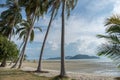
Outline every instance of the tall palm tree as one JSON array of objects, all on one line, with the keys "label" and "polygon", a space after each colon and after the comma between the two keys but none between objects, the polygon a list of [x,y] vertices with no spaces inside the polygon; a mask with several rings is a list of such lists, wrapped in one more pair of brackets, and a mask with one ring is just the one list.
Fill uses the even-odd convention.
[{"label": "tall palm tree", "polygon": [[[99,38],[103,38],[107,39],[108,43],[107,44],[103,44],[102,46],[98,48],[98,55],[101,55],[99,56],[104,55],[114,60],[119,62],[120,54],[120,34],[119,36],[120,32],[120,16],[116,15],[113,15],[113,16],[107,19],[106,22],[105,26],[107,26],[106,31],[107,35],[98,35]],[[120,66],[120,63],[117,64]]]},{"label": "tall palm tree", "polygon": [[60,77],[62,77],[66,76],[65,65],[65,56],[64,52],[65,38],[65,10],[67,13],[68,18],[72,9],[73,10],[74,9],[76,5],[78,0],[62,0],[62,20],[61,18],[62,22],[61,33],[61,64]]},{"label": "tall palm tree", "polygon": [[49,3],[45,5],[48,5],[48,9],[50,6],[51,10],[50,9],[51,13],[52,11],[51,16],[48,26],[47,31],[46,31],[44,39],[42,44],[42,48],[41,48],[39,60],[37,70],[35,71],[40,72],[42,72],[42,63],[41,65],[43,53],[45,45],[49,31],[54,17],[56,17],[58,10],[60,6],[59,2],[60,3],[59,1],[61,0],[52,0],[48,2]]},{"label": "tall palm tree", "polygon": [[60,76],[63,77],[66,75],[65,68],[65,58],[64,51],[65,37],[65,15],[64,17],[65,13],[65,6],[66,2],[67,1],[63,0],[62,9],[62,20],[61,18],[62,22],[61,35],[61,67]]},{"label": "tall palm tree", "polygon": [[[41,48],[40,57],[39,57],[39,63],[38,63],[37,72],[41,72],[42,71],[42,65],[41,65],[41,61],[42,61],[42,55],[43,55],[44,46],[45,46],[46,41],[50,28],[54,16],[55,17],[57,14],[60,7],[61,6],[61,4],[63,1],[62,0],[50,0],[50,1],[48,1],[48,6],[51,7],[51,11],[52,11],[51,18],[50,18],[50,21],[47,29],[47,31],[44,38],[44,41],[43,41],[42,48]],[[68,17],[70,15],[70,12],[72,9],[74,9],[75,6],[77,2],[77,0],[68,0],[66,5],[66,10],[68,14],[67,14]],[[64,60],[60,62],[64,64]],[[61,67],[65,65],[62,65]],[[62,40],[64,40],[62,39]],[[63,51],[64,52],[64,50]],[[52,7],[51,6],[52,6]],[[63,24],[64,24],[64,23]],[[63,45],[64,46],[64,45]],[[64,53],[63,53],[64,54]],[[64,57],[64,56],[63,56]],[[64,67],[63,67],[64,68]],[[63,70],[63,69],[62,70]],[[63,72],[63,71],[62,71]]]},{"label": "tall palm tree", "polygon": [[[37,0],[18,0],[18,1],[20,5],[21,6],[25,8],[25,10],[28,23],[29,21],[30,26],[30,30],[28,32],[24,42],[25,42],[23,45],[23,47],[20,55],[21,55],[20,59],[20,63],[18,67],[19,68],[20,68],[22,64],[24,57],[23,59],[25,51],[25,50],[29,37],[32,33],[33,28],[34,26],[34,24],[37,18],[38,20],[40,16],[44,16],[43,15],[46,10],[46,8],[42,7],[45,5],[42,3],[47,1]],[[13,65],[14,68],[16,65]]]}]

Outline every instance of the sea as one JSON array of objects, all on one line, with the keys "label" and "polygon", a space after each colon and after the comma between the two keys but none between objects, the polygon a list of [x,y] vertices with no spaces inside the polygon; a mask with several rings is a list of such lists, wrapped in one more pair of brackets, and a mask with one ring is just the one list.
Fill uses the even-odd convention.
[{"label": "sea", "polygon": [[[71,62],[72,63],[73,61],[74,66],[73,64],[74,68],[75,69],[70,69],[68,68],[68,71],[73,72],[82,73],[86,73],[95,74],[103,76],[109,76],[120,77],[120,68],[118,68],[118,63],[120,62],[115,62],[109,59],[79,59],[77,60],[67,60],[66,59],[67,63]],[[66,64],[68,65],[70,64]],[[70,66],[66,66],[68,67]]]}]

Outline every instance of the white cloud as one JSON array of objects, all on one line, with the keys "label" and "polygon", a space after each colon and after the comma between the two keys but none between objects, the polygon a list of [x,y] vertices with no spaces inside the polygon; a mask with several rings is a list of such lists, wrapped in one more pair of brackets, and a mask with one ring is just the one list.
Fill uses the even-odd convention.
[{"label": "white cloud", "polygon": [[97,0],[91,0],[87,6],[86,7],[87,10],[89,10],[93,12],[97,12],[99,10],[100,11],[106,8],[106,5],[107,7],[110,3],[114,3],[112,2],[117,0],[106,0],[108,1],[104,0],[99,0],[101,1]]},{"label": "white cloud", "polygon": [[[94,50],[95,52],[94,48],[91,48],[89,47],[94,41],[95,45],[93,46],[97,47],[96,46],[102,42],[102,41],[96,38],[96,34],[104,33],[104,31],[105,27],[103,27],[104,17],[99,17],[99,19],[95,20],[94,19],[89,22],[87,20],[83,19],[82,20],[80,16],[74,16],[74,15],[69,18],[71,19],[66,20],[66,28],[65,26],[66,31],[65,38],[65,42],[66,44],[75,43],[76,43],[79,39],[81,44],[82,42],[82,44],[78,46],[78,50],[83,53],[86,53],[87,55],[88,51],[90,55],[90,53],[93,54],[95,53]],[[55,20],[51,28],[47,41],[51,46],[52,51],[53,50],[57,50],[60,46],[61,29],[61,25],[60,24],[61,18],[60,18],[56,20]],[[37,34],[35,39],[38,43],[38,41],[42,42],[45,32],[44,33],[44,34]]]},{"label": "white cloud", "polygon": [[56,43],[52,41],[48,41],[48,44],[52,45],[51,46],[52,51],[53,50],[57,50],[59,47],[57,46],[60,46]]},{"label": "white cloud", "polygon": [[120,0],[114,0],[115,2],[113,12],[113,14],[120,14]]}]

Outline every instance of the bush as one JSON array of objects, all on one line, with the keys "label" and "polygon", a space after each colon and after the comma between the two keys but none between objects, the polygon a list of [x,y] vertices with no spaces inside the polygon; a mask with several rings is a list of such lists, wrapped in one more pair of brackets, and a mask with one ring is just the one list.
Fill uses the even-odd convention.
[{"label": "bush", "polygon": [[9,60],[13,60],[17,58],[18,56],[19,50],[17,49],[17,45],[13,42],[8,40],[7,38],[0,35],[0,61],[3,61],[4,59]]}]

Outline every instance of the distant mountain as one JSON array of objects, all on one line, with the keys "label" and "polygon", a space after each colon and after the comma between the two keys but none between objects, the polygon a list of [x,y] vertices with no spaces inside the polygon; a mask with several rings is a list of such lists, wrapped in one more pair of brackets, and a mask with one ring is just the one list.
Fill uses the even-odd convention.
[{"label": "distant mountain", "polygon": [[[65,59],[98,59],[100,57],[86,55],[80,54],[73,56],[66,56]],[[48,60],[56,60],[60,59],[60,57],[57,57],[53,58],[48,58]]]},{"label": "distant mountain", "polygon": [[76,55],[70,58],[71,59],[95,59],[100,57],[86,55],[79,54],[77,55]]}]

